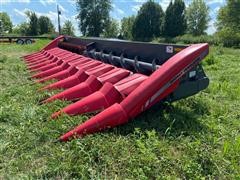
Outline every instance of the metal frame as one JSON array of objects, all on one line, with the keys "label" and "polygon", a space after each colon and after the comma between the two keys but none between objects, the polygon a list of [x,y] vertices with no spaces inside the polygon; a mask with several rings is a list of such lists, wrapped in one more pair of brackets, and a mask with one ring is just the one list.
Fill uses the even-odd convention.
[{"label": "metal frame", "polygon": [[[131,70],[131,71],[149,75],[157,69],[171,57],[187,47],[187,45],[163,44],[150,43],[142,42],[136,42],[114,39],[90,38],[77,38],[69,37],[65,36],[63,41],[76,46],[82,46],[86,47],[84,54],[92,58],[120,67]],[[182,78],[179,87],[172,93],[166,98],[162,101],[167,101],[171,102],[194,95],[206,88],[209,84],[209,80],[200,64],[198,64]],[[194,76],[191,75],[194,71]],[[63,45],[59,47],[64,48]],[[66,47],[65,49],[70,49]]]}]

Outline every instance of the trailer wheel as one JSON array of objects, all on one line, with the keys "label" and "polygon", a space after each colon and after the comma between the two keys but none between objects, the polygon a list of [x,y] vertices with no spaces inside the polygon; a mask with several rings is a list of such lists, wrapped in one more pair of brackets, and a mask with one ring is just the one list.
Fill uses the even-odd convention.
[{"label": "trailer wheel", "polygon": [[25,42],[27,44],[32,44],[32,40],[30,39],[26,39]]},{"label": "trailer wheel", "polygon": [[17,38],[16,43],[22,45],[24,44],[24,40],[22,39],[18,39]]}]

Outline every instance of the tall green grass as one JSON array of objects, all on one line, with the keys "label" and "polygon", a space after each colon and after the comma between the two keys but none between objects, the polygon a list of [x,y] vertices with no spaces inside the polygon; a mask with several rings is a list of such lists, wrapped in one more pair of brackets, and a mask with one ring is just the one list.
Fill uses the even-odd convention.
[{"label": "tall green grass", "polygon": [[66,116],[54,121],[49,118],[50,114],[69,103],[59,101],[45,105],[38,105],[39,100],[46,96],[53,94],[53,92],[44,92],[40,93],[36,91],[41,85],[32,85],[32,81],[28,79],[29,75],[24,64],[19,57],[30,52],[39,50],[47,41],[39,40],[33,45],[0,45],[0,69],[1,73],[0,92],[0,179],[27,178],[35,179],[39,178],[70,179],[68,178],[89,179],[173,179],[177,178],[190,179],[240,179],[240,173],[240,73],[239,69],[240,63],[240,50],[217,47],[211,47],[210,54],[203,63],[204,68],[210,79],[210,86],[202,92],[192,97],[170,104],[159,105],[152,108],[126,125],[65,143],[56,143],[55,140],[62,134],[88,118],[87,116],[70,117]]},{"label": "tall green grass", "polygon": [[240,46],[240,35],[238,34],[232,34],[228,32],[222,32],[214,35],[204,35],[194,36],[190,34],[185,34],[181,36],[178,36],[174,38],[163,37],[157,38],[154,40],[155,42],[168,43],[188,44],[203,43],[207,43],[210,45],[220,46],[229,47],[239,48]]}]

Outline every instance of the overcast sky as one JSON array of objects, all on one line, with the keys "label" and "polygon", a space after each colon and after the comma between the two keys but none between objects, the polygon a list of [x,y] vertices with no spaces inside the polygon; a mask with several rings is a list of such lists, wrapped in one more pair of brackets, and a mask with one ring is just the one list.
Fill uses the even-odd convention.
[{"label": "overcast sky", "polygon": [[[62,12],[61,19],[61,24],[67,20],[71,20],[75,27],[76,34],[79,35],[80,33],[78,29],[77,20],[75,19],[76,13],[77,15],[76,6],[74,0],[0,0],[0,12],[6,12],[9,14],[14,25],[16,25],[25,21],[26,21],[26,16],[24,12],[30,10],[36,12],[38,16],[43,15],[48,16],[52,21],[57,28],[57,19],[56,6],[58,3]],[[111,17],[120,21],[124,17],[132,15],[136,15],[140,7],[147,0],[112,0],[112,6]],[[221,6],[225,5],[226,1],[224,0],[206,0],[207,5],[210,7],[210,14],[211,20],[209,23],[209,27],[207,31],[208,34],[211,34],[215,32],[215,28],[214,23],[216,19],[217,13]],[[163,10],[167,10],[166,9],[168,5],[171,0],[154,0],[162,6]],[[186,5],[187,7],[192,0],[185,0]]]}]

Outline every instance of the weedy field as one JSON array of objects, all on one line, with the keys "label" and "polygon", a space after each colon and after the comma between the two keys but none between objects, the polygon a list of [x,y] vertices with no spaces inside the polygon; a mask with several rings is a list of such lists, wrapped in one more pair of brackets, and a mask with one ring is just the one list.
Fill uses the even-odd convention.
[{"label": "weedy field", "polygon": [[21,61],[20,56],[38,50],[49,41],[39,40],[33,45],[0,45],[0,155],[0,179],[13,178],[49,178],[114,179],[173,179],[177,178],[190,179],[198,179],[202,178],[213,179],[240,179],[240,49],[228,49],[220,47],[211,47],[210,54],[203,63],[205,70],[211,81],[209,88],[194,96],[174,103],[155,106],[126,125],[100,133],[88,136],[82,139],[77,139],[67,143],[56,143],[55,140],[62,134],[88,118],[87,116],[80,116],[72,117],[64,116],[55,121],[49,118],[50,114],[69,103],[58,101],[45,105],[39,105],[38,101],[54,92],[36,92],[40,85],[34,84],[27,78],[31,75],[27,72],[25,64]]}]

